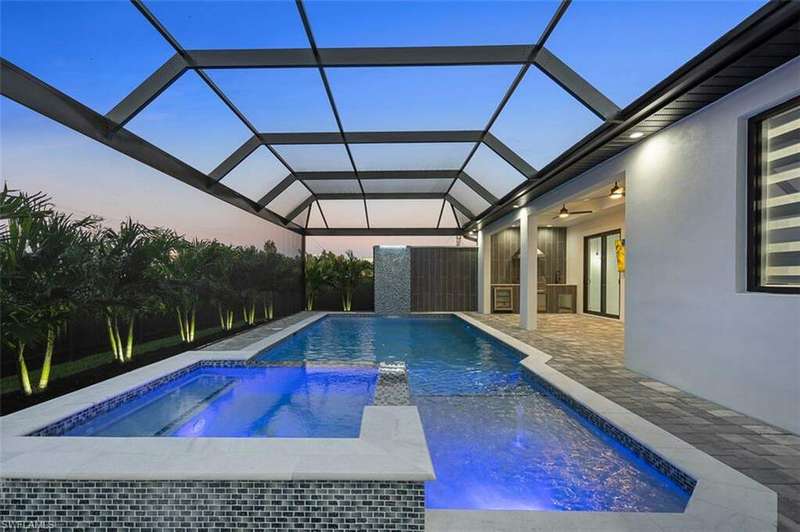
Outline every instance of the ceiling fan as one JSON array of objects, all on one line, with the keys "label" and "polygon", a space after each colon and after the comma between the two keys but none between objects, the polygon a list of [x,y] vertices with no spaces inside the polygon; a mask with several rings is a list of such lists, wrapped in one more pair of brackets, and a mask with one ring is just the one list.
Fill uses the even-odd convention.
[{"label": "ceiling fan", "polygon": [[554,220],[559,218],[563,219],[567,218],[571,215],[588,214],[594,212],[590,210],[572,211],[568,210],[565,203],[560,210],[558,215],[553,217]]}]

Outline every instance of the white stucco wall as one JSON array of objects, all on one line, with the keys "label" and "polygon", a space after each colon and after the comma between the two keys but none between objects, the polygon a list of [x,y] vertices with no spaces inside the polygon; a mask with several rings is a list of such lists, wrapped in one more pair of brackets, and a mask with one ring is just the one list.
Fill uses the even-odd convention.
[{"label": "white stucco wall", "polygon": [[[578,313],[583,313],[583,290],[584,262],[583,258],[584,248],[584,237],[599,233],[616,229],[621,229],[622,238],[626,238],[624,204],[608,210],[610,211],[606,214],[592,218],[587,221],[568,227],[566,235],[566,283],[577,285],[577,307]],[[625,273],[620,276],[620,320],[625,321]]]},{"label": "white stucco wall", "polygon": [[800,295],[749,293],[745,290],[746,254],[746,118],[800,93],[800,60],[794,60],[591,170],[535,202],[541,204],[624,172],[626,183],[625,222],[627,246],[625,356],[629,368],[738,411],[800,433]]}]

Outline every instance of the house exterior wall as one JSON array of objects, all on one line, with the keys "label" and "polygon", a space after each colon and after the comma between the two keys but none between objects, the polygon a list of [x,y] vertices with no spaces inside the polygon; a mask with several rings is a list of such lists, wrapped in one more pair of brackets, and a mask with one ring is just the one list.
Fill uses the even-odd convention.
[{"label": "house exterior wall", "polygon": [[751,293],[746,291],[746,119],[800,93],[800,59],[795,60],[756,80],[701,111],[656,134],[533,202],[543,206],[569,194],[624,173],[626,184],[625,222],[627,251],[625,353],[626,367],[778,426],[800,433],[800,296],[785,294]]},{"label": "house exterior wall", "polygon": [[[625,223],[625,216],[624,205],[609,210],[608,214],[604,214],[588,221],[576,224],[567,228],[566,247],[566,284],[577,285],[577,296],[576,300],[578,313],[583,313],[584,267],[584,237],[616,229],[621,229],[622,238],[626,238]],[[620,320],[625,321],[625,272],[620,277]]]}]

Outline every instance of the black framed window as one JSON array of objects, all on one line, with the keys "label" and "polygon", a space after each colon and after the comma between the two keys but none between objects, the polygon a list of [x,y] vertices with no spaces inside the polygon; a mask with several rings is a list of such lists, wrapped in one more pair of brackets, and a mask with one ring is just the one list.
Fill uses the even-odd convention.
[{"label": "black framed window", "polygon": [[748,200],[749,204],[748,221],[748,291],[800,293],[800,97],[796,97],[750,119],[748,123]]}]

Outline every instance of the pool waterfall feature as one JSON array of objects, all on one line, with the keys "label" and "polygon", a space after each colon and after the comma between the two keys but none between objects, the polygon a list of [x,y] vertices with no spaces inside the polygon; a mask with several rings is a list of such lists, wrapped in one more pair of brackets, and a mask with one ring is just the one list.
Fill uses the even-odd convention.
[{"label": "pool waterfall feature", "polygon": [[[692,494],[684,510],[655,512],[446,509],[433,507],[425,482],[434,480],[435,447],[428,448],[418,410],[430,420],[428,401],[481,401],[475,394],[435,395],[440,384],[449,392],[464,392],[466,381],[455,371],[444,372],[438,383],[415,370],[412,359],[408,371],[412,393],[419,388],[429,394],[409,393],[404,372],[386,365],[398,356],[388,356],[371,405],[364,408],[359,438],[205,437],[77,437],[27,436],[109,400],[126,401],[135,390],[200,364],[281,365],[289,362],[253,360],[266,353],[273,355],[337,313],[319,313],[237,351],[191,351],[66,396],[57,404],[47,403],[1,418],[0,483],[3,515],[11,519],[30,520],[42,506],[55,510],[58,526],[141,526],[135,515],[146,515],[152,526],[227,526],[234,523],[257,528],[313,527],[310,520],[343,529],[439,530],[443,531],[544,529],[559,530],[593,527],[607,530],[669,528],[674,529],[774,529],[777,501],[774,493],[554,370],[545,363],[550,357],[461,313],[457,317],[514,353],[514,372],[468,372],[482,391],[490,390],[502,407],[467,409],[476,422],[506,426],[507,398],[533,399],[530,392],[518,393],[523,386],[536,391],[535,398],[553,404],[566,423],[590,434],[593,439],[611,438],[604,444],[629,450],[632,456],[621,458],[641,461]],[[101,504],[116,516],[111,520],[87,504]],[[526,416],[537,408],[521,408],[516,414],[528,424]],[[441,420],[462,418],[457,408]],[[339,354],[346,367],[360,362]],[[591,501],[580,494],[569,504]],[[450,493],[439,494],[439,500],[452,501]],[[482,474],[479,466],[466,472]],[[472,429],[460,422],[458,430]],[[206,506],[220,511],[201,512]],[[408,400],[421,404],[407,407]]]}]

